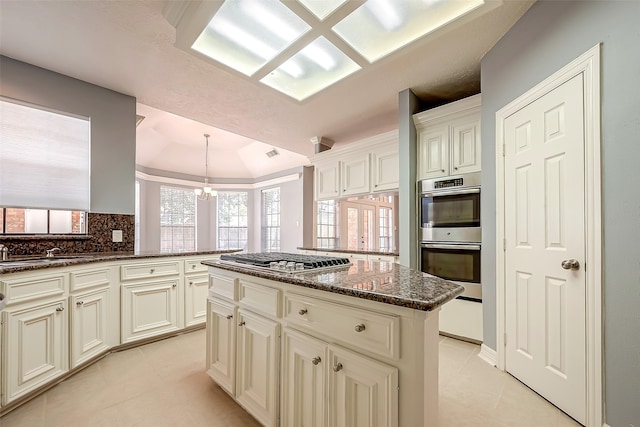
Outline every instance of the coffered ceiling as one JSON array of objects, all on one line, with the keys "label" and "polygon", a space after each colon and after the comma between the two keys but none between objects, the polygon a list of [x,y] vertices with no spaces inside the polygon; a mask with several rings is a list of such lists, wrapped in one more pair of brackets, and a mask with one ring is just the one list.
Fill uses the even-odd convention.
[{"label": "coffered ceiling", "polygon": [[[211,133],[211,159],[225,160],[227,170],[213,170],[212,177],[231,177],[231,170],[244,177],[257,177],[306,163],[306,157],[314,152],[310,139],[319,136],[334,140],[338,146],[396,128],[398,92],[410,87],[428,106],[480,92],[480,59],[532,4],[534,0],[518,1],[507,0],[478,17],[465,16],[447,28],[436,31],[379,60],[316,94],[299,101],[224,66],[191,54],[176,46],[176,29],[167,19],[167,5],[174,8],[177,1],[63,1],[1,0],[0,5],[0,54],[136,97],[138,102],[138,113],[146,117],[138,128],[138,164],[146,167],[196,175],[204,175],[204,133]],[[265,153],[275,148],[282,154],[271,158],[281,162],[258,166],[249,159],[268,159]],[[294,0],[286,0],[294,9],[300,7]]]}]

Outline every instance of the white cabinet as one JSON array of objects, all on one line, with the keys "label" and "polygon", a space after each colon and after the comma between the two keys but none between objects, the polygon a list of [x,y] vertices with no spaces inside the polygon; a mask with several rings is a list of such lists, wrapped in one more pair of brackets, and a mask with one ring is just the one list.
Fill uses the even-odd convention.
[{"label": "white cabinet", "polygon": [[2,376],[4,380],[2,394],[3,406],[49,382],[65,373],[69,367],[68,344],[68,319],[66,307],[66,299],[59,298],[46,302],[19,306],[8,309],[2,314],[4,327],[3,335],[7,349],[4,353],[2,363]]},{"label": "white cabinet", "polygon": [[476,95],[443,106],[415,114],[413,118],[418,134],[417,148],[418,154],[418,180],[427,179],[480,171],[481,167],[480,107],[481,103],[481,95]]},{"label": "white cabinet", "polygon": [[76,367],[109,349],[108,338],[109,312],[108,289],[99,289],[78,294],[70,297],[71,319],[71,339],[70,343],[71,357],[71,369]]},{"label": "white cabinet", "polygon": [[329,401],[333,403],[329,407],[329,425],[336,427],[369,426],[374,427],[398,427],[398,369],[337,346],[329,346],[329,355],[328,360],[331,365],[329,376]]},{"label": "white cabinet", "polygon": [[241,308],[238,312],[237,347],[236,392],[236,400],[254,416],[265,427],[277,427],[278,403],[278,372],[280,350],[279,346],[280,324]]},{"label": "white cabinet", "polygon": [[236,306],[221,300],[212,298],[208,303],[207,332],[207,340],[206,363],[208,375],[219,385],[231,395],[235,397],[235,375],[236,371],[235,367],[236,345]]},{"label": "white cabinet", "polygon": [[340,165],[338,161],[332,162],[315,165],[315,177],[316,199],[317,200],[331,199],[339,197],[341,193],[340,170]]},{"label": "white cabinet", "polygon": [[324,427],[326,423],[326,378],[329,366],[327,358],[327,343],[318,339],[286,327],[283,334],[282,371],[282,427],[291,427],[305,426],[312,427]]},{"label": "white cabinet", "polygon": [[387,151],[377,152],[372,154],[372,161],[371,171],[372,179],[372,192],[394,190],[399,188],[399,155],[397,150],[393,151]]},{"label": "white cabinet", "polygon": [[208,288],[209,280],[208,275],[187,275],[185,278],[185,327],[200,325],[206,321]]},{"label": "white cabinet", "polygon": [[315,170],[315,200],[337,199],[336,198],[398,189],[399,181],[398,142],[398,131],[392,131],[349,144],[343,148],[336,148],[318,154],[311,159]]},{"label": "white cabinet", "polygon": [[340,162],[341,168],[341,181],[342,185],[341,192],[341,196],[345,196],[368,193],[370,192],[370,183],[369,154],[357,154]]}]

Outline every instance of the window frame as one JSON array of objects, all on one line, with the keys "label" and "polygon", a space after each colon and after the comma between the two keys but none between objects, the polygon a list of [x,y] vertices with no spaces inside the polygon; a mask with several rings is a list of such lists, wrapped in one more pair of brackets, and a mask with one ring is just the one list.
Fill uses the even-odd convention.
[{"label": "window frame", "polygon": [[[262,214],[261,229],[261,247],[263,252],[277,252],[281,250],[281,234],[280,230],[281,222],[281,195],[280,186],[268,189],[261,190],[261,210]],[[267,200],[269,194],[274,194],[277,193],[277,200]],[[273,218],[277,218],[276,225],[271,224]]]},{"label": "window frame", "polygon": [[[159,208],[160,222],[160,253],[171,253],[192,252],[196,250],[197,246],[197,198],[193,190],[166,185],[160,185],[160,204]],[[163,224],[163,191],[168,190],[172,192],[181,192],[183,197],[189,196],[193,202],[193,211],[192,215],[193,219],[192,225],[185,226],[178,223],[174,223],[172,215],[176,215],[179,217],[188,215],[185,213],[172,214],[170,211],[166,213],[171,221],[169,224]],[[183,239],[175,239],[175,230],[192,230],[193,239],[184,239],[185,233],[182,234]],[[170,246],[165,245],[168,239],[166,239],[165,230],[171,230]],[[179,249],[174,242],[179,241],[193,243],[188,246],[184,245]]]},{"label": "window frame", "polygon": [[[216,219],[216,249],[240,249],[244,251],[247,251],[248,239],[249,221],[248,208],[249,194],[245,191],[227,191],[223,192],[219,191],[217,196]],[[245,214],[241,216],[239,212],[235,217],[240,218],[244,216],[246,226],[234,225],[221,225],[221,216],[220,211],[222,199],[229,196],[235,196],[244,197],[244,204]],[[229,244],[232,240],[235,241],[240,242],[241,238],[235,239],[230,239],[229,236],[232,230],[236,231],[236,237],[244,233],[244,244],[239,247],[230,247]],[[221,245],[222,229],[226,230],[226,234],[227,238],[225,239],[226,245]]]},{"label": "window frame", "polygon": [[[5,237],[31,236],[35,237],[58,236],[86,236],[88,233],[88,215],[86,211],[78,210],[36,209],[26,208],[0,207],[0,236]],[[12,210],[10,209],[41,211],[46,212],[46,223],[47,232],[7,232],[7,220],[8,219],[7,210]],[[72,218],[71,227],[72,231],[74,226],[73,217],[75,211],[80,215],[79,222],[81,225],[81,231],[65,233],[61,232],[51,232],[51,211],[70,212]]]}]

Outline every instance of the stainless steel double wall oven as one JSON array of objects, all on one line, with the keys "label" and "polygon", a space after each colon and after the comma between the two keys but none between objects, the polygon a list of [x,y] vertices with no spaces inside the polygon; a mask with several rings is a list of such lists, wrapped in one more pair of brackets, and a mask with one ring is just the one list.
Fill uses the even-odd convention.
[{"label": "stainless steel double wall oven", "polygon": [[481,247],[481,226],[480,209],[481,197],[480,172],[419,181],[419,205],[421,248],[421,271],[461,284],[465,287],[465,291],[459,298],[478,302],[482,300],[480,259]]}]

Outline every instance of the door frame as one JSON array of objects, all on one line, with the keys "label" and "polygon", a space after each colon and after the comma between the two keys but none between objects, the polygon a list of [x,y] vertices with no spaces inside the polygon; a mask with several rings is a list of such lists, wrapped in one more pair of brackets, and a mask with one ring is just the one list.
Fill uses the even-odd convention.
[{"label": "door frame", "polygon": [[603,426],[603,330],[602,249],[601,181],[600,80],[600,44],[598,44],[540,83],[501,109],[496,112],[496,244],[496,301],[497,351],[496,364],[499,369],[506,371],[506,299],[506,279],[505,208],[504,121],[511,115],[579,74],[583,74],[584,105],[585,175],[586,233],[585,237],[586,303],[586,427]]}]

